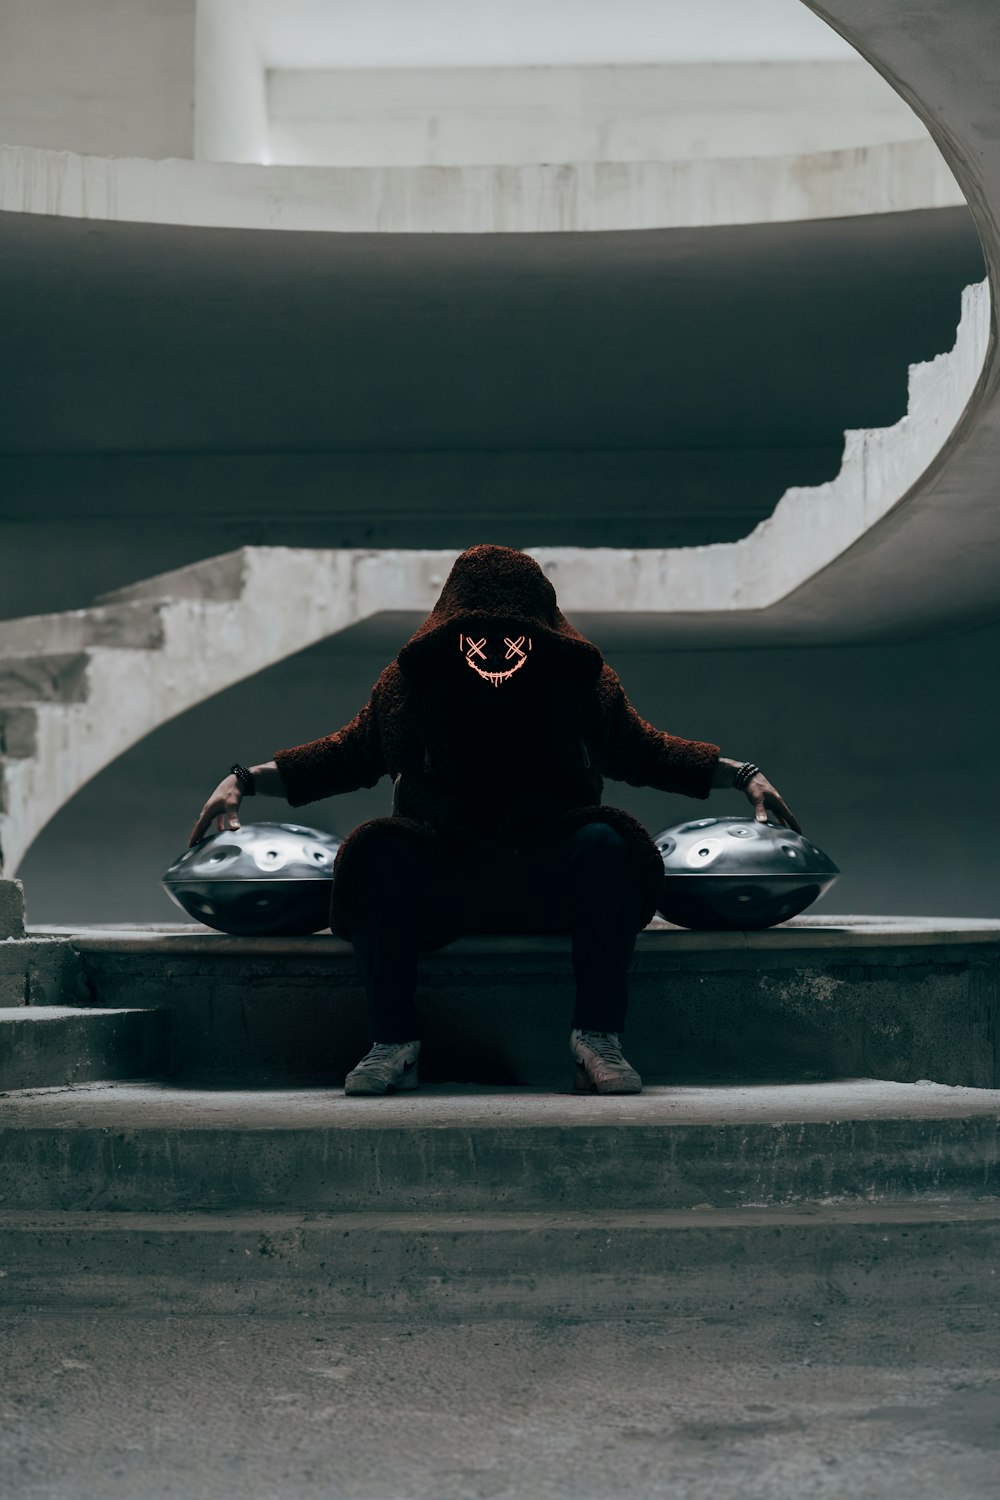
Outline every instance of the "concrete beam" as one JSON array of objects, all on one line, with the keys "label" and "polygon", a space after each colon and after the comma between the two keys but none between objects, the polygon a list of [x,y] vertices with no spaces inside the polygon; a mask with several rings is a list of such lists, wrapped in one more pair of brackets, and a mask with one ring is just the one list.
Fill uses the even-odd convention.
[{"label": "concrete beam", "polygon": [[555,165],[383,168],[265,166],[220,162],[97,157],[22,147],[0,147],[0,210],[105,221],[340,233],[546,233],[654,229],[785,222],[961,205],[963,198],[942,155],[930,141],[922,140],[803,156],[662,162],[603,162]]}]

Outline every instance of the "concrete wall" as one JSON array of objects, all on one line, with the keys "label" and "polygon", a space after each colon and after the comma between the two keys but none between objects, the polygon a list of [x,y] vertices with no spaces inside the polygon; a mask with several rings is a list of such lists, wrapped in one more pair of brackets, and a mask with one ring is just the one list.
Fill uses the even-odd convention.
[{"label": "concrete wall", "polygon": [[[279,163],[391,166],[522,164],[553,162],[617,162],[807,154],[925,137],[925,129],[911,110],[865,62],[837,61],[770,63],[682,63],[654,66],[404,69],[310,69],[269,71],[267,84],[268,160]],[[198,155],[226,154],[199,148]]]},{"label": "concrete wall", "polygon": [[262,162],[267,160],[267,123],[264,68],[245,6],[238,0],[198,0],[196,42],[196,107],[194,156],[199,159],[240,162]]},{"label": "concrete wall", "polygon": [[101,155],[164,157],[193,155],[195,0],[0,0],[0,144],[27,145]]},{"label": "concrete wall", "polygon": [[[889,647],[683,652],[607,652],[638,710],[663,729],[720,742],[727,754],[757,759],[785,795],[811,837],[827,850],[845,872],[820,909],[832,912],[997,916],[996,857],[1000,815],[990,791],[1000,730],[1000,700],[982,687],[995,675],[1000,625],[948,638]],[[396,643],[384,637],[376,651],[355,633],[325,643],[220,695],[158,731],[93,780],[45,829],[18,873],[25,883],[28,922],[184,920],[157,885],[164,868],[182,851],[203,800],[236,758],[251,762],[340,726],[357,710]],[[389,810],[389,782],[374,789],[311,805],[294,813],[280,800],[263,798],[246,806],[252,820],[295,820],[345,833],[360,820]],[[605,800],[634,811],[652,832],[691,816],[750,810],[737,793],[717,791],[707,803],[611,784]]]}]

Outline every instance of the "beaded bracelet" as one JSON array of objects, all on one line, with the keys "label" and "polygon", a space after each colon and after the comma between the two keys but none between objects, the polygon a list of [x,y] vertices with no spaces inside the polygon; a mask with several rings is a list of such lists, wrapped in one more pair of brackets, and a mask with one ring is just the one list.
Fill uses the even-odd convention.
[{"label": "beaded bracelet", "polygon": [[755,764],[751,762],[745,762],[738,769],[734,777],[734,787],[740,791],[744,791],[753,776],[760,773],[760,768]]},{"label": "beaded bracelet", "polygon": [[243,796],[250,796],[255,795],[255,787],[253,775],[248,768],[236,762],[230,769],[236,776],[240,791]]}]

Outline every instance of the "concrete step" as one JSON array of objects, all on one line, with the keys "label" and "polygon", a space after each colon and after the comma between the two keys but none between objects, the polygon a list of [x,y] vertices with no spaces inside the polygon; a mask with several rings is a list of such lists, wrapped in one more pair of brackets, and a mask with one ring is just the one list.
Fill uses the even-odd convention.
[{"label": "concrete step", "polygon": [[138,600],[52,614],[21,617],[0,621],[0,656],[73,651],[96,646],[136,649],[155,649],[163,644],[162,604],[157,601]]},{"label": "concrete step", "polygon": [[[911,1082],[922,1078],[986,1089],[1000,1085],[998,998],[1000,991],[1000,923],[949,920],[812,917],[758,933],[695,933],[660,924],[640,934],[631,977],[627,1049],[648,1083],[680,1082],[697,1078],[795,1080],[864,1076]],[[321,934],[305,938],[235,939],[189,923],[158,929],[40,929],[73,945],[90,1000],[118,1008],[169,1007],[172,1019],[167,1077],[188,1084],[282,1087],[340,1082],[369,1045],[352,945]],[[421,1074],[428,1081],[563,1088],[567,1081],[567,1044],[573,997],[568,938],[560,937],[467,937],[422,958],[418,999],[426,1025]]]},{"label": "concrete step", "polygon": [[169,1213],[245,1209],[296,1212],[538,1213],[691,1211],[949,1198],[976,1201],[1000,1192],[1000,1092],[866,1081],[821,1084],[650,1089],[637,1096],[604,1097],[467,1087],[367,1099],[348,1098],[341,1091],[211,1092],[151,1083],[105,1084],[14,1094],[0,1100],[0,1147],[6,1209]]},{"label": "concrete step", "polygon": [[33,707],[26,705],[0,705],[0,755],[8,759],[27,758],[34,754],[37,746],[37,712]]},{"label": "concrete step", "polygon": [[[0,942],[0,1007],[75,1005],[88,1003],[92,998],[79,957],[71,942],[65,937],[32,935],[20,938],[15,935]],[[0,886],[0,893],[14,886],[8,898],[11,904],[10,916],[15,925],[20,901],[20,882],[4,882]]]},{"label": "concrete step", "polygon": [[0,1092],[75,1084],[88,1081],[153,1077],[162,1068],[168,1018],[166,1012],[150,1010],[116,1010],[66,1006],[20,1006],[0,1008]]},{"label": "concrete step", "polygon": [[23,705],[34,703],[74,703],[86,700],[88,655],[80,651],[33,653],[5,653],[0,661],[0,704]]},{"label": "concrete step", "polygon": [[626,1211],[449,1214],[393,1213],[61,1213],[0,1210],[1,1306],[7,1309],[114,1308],[152,1314],[247,1313],[381,1321],[552,1317],[571,1321],[629,1317],[801,1318],[809,1333],[833,1311],[881,1319],[889,1308],[904,1308],[909,1318],[942,1305],[952,1320],[995,1307],[1000,1204],[945,1201],[776,1210]]},{"label": "concrete step", "polygon": [[138,581],[133,584],[97,595],[97,605],[114,605],[142,600],[187,599],[192,598],[221,601],[240,598],[246,573],[246,549],[241,548],[233,551]]}]

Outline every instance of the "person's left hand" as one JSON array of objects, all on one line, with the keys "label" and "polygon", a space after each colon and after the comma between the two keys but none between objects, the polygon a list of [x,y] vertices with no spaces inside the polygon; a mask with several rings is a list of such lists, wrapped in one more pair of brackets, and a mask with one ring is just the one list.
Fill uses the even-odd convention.
[{"label": "person's left hand", "polygon": [[776,789],[761,772],[757,772],[750,780],[745,788],[745,794],[754,806],[756,820],[761,822],[774,821],[798,833],[802,832],[800,825]]}]

